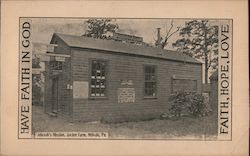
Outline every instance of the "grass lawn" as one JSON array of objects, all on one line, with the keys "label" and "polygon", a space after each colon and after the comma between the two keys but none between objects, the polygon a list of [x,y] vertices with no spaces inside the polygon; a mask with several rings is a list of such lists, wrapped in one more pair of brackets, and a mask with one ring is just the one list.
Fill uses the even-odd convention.
[{"label": "grass lawn", "polygon": [[108,124],[96,122],[91,122],[87,123],[81,122],[77,122],[71,123],[61,118],[51,117],[43,112],[43,108],[40,106],[33,106],[33,132],[74,132],[78,131],[85,132],[109,132],[109,138],[116,139],[178,139],[194,139],[211,140],[216,139],[217,129],[217,123],[216,114],[205,117],[198,118],[184,117],[178,120],[162,120],[158,119],[147,121],[118,123]]}]

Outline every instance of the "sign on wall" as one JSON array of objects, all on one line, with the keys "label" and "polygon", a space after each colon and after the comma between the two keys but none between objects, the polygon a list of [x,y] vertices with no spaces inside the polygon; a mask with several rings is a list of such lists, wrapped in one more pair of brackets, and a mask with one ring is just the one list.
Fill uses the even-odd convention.
[{"label": "sign on wall", "polygon": [[196,92],[197,90],[197,80],[189,79],[179,79],[175,78],[175,80],[173,77],[172,82],[172,92],[185,91]]},{"label": "sign on wall", "polygon": [[118,103],[134,103],[135,101],[135,88],[118,88]]},{"label": "sign on wall", "polygon": [[87,81],[74,81],[73,84],[73,98],[84,98],[84,99],[88,98],[88,86],[89,88],[88,83]]},{"label": "sign on wall", "polygon": [[121,80],[120,85],[126,85],[130,86],[133,85],[133,80]]},{"label": "sign on wall", "polygon": [[65,57],[61,56],[55,56],[55,60],[61,62],[65,62]]}]

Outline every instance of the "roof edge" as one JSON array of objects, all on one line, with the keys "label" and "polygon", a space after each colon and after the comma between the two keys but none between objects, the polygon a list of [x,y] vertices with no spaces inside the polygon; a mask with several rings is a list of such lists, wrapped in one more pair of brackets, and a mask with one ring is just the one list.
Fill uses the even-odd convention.
[{"label": "roof edge", "polygon": [[[85,47],[70,45],[63,39],[63,36],[78,37],[83,37],[81,36],[72,35],[68,34],[58,33],[54,32],[51,41],[56,36],[62,40],[67,46],[73,48],[88,49],[92,49],[104,51],[121,53],[123,54],[134,55],[148,57],[160,59],[171,60],[181,62],[186,62],[196,64],[203,64],[203,63],[199,61],[194,58],[189,56],[182,53],[181,54],[178,52],[173,50],[162,49],[154,47],[148,46],[150,47],[144,46],[144,48],[149,48],[156,49],[161,53],[179,53],[179,54],[176,55],[181,55],[191,58],[191,61],[187,61],[183,60],[168,58],[161,57],[156,55],[157,56],[149,56],[141,54],[131,53],[122,52],[117,50],[111,50],[113,49],[107,50],[98,48],[90,47]],[[102,40],[100,39],[92,38],[88,37],[84,37],[87,39],[98,40]],[[117,41],[109,40],[107,40],[114,43]],[[133,46],[139,46],[141,45],[130,44]]]},{"label": "roof edge", "polygon": [[62,39],[63,38],[58,35],[59,34],[61,33],[56,33],[54,32],[51,39],[50,44],[51,42],[55,36],[61,40],[62,42],[63,40],[63,43],[69,47],[71,47],[67,42]]},{"label": "roof edge", "polygon": [[133,53],[126,53],[117,51],[107,50],[99,49],[91,48],[87,48],[72,46],[68,46],[71,48],[87,49],[91,50],[95,50],[108,52],[113,53],[118,53],[124,55],[131,55],[143,57],[150,58],[158,59],[167,60],[173,61],[186,63],[193,64],[197,64],[202,65],[203,63],[197,60],[195,61],[197,62],[185,61],[184,61],[176,59],[166,58],[154,56],[150,56],[137,54]]}]

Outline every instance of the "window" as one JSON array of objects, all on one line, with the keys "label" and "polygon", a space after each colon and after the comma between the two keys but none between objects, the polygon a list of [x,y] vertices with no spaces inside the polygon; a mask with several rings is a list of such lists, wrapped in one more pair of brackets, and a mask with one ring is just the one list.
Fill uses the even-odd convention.
[{"label": "window", "polygon": [[58,61],[54,61],[56,60],[50,62],[50,66],[51,70],[62,70],[62,62]]},{"label": "window", "polygon": [[145,71],[145,82],[144,93],[145,97],[156,97],[156,67],[151,65],[146,65],[145,68],[144,73]]},{"label": "window", "polygon": [[107,65],[106,61],[94,60],[92,62],[91,68],[92,66],[91,75],[91,93],[91,97],[105,97],[106,95],[106,63]]},{"label": "window", "polygon": [[196,80],[188,79],[172,79],[172,92],[184,91],[195,92],[197,91],[197,82]]}]

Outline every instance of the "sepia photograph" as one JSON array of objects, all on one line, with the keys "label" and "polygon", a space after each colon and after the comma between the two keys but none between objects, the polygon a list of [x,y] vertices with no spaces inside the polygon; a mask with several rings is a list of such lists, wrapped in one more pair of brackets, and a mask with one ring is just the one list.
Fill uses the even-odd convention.
[{"label": "sepia photograph", "polygon": [[[218,132],[218,61],[219,27],[224,20],[208,19],[131,19],[97,18],[90,19],[82,18],[30,18],[32,26],[32,132],[37,137],[78,137],[82,135],[88,138],[121,139],[183,139],[216,140]],[[223,128],[227,131],[227,125],[228,119]],[[75,132],[66,134],[62,132]]]},{"label": "sepia photograph", "polygon": [[79,156],[163,156],[167,155],[174,156],[244,156],[249,154],[249,77],[248,37],[247,0],[213,1],[208,0],[198,1],[174,1],[170,0],[162,1],[93,1],[77,0],[69,1],[25,0],[19,1],[13,0],[9,1],[3,0],[1,4],[1,42],[0,46],[1,52],[0,145],[0,155],[7,156],[53,156],[57,155],[64,156],[70,155]]}]

